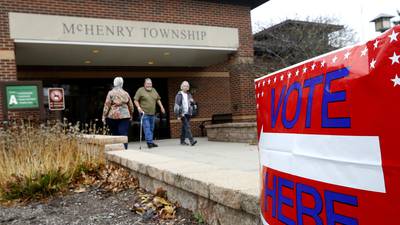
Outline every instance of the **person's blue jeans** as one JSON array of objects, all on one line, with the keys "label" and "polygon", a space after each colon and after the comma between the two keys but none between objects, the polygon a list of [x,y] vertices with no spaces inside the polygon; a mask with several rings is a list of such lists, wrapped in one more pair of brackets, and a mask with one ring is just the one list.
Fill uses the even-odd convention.
[{"label": "person's blue jeans", "polygon": [[[106,122],[110,129],[112,135],[119,136],[128,136],[129,123],[129,119],[112,119],[108,118],[107,117]],[[128,148],[128,143],[124,143],[125,150],[126,149]]]},{"label": "person's blue jeans", "polygon": [[192,143],[194,142],[193,137],[191,132],[190,123],[190,115],[184,115],[181,119],[182,126],[181,129],[181,134],[180,138],[181,144],[184,143],[185,143],[185,139],[188,138],[191,144]]},{"label": "person's blue jeans", "polygon": [[143,128],[145,136],[145,139],[148,144],[152,144],[153,142],[153,135],[155,123],[155,115],[149,115],[145,114],[143,118]]}]

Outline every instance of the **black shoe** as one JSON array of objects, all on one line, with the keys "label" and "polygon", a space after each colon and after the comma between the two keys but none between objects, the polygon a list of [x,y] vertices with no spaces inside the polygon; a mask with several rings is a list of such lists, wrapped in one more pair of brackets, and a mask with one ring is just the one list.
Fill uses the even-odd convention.
[{"label": "black shoe", "polygon": [[195,140],[189,144],[191,145],[192,146],[193,146],[198,142]]},{"label": "black shoe", "polygon": [[158,147],[158,145],[154,143],[152,143],[152,147]]},{"label": "black shoe", "polygon": [[182,142],[179,144],[186,146],[190,145],[186,142]]},{"label": "black shoe", "polygon": [[147,145],[149,149],[154,147],[152,143],[147,143]]}]

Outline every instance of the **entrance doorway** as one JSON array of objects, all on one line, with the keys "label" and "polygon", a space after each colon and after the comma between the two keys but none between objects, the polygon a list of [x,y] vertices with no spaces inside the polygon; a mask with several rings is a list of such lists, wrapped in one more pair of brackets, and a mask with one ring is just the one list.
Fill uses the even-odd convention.
[{"label": "entrance doorway", "polygon": [[[100,79],[65,79],[57,81],[51,80],[43,80],[43,87],[63,87],[65,91],[65,110],[61,112],[62,118],[66,118],[69,122],[74,123],[79,122],[84,125],[85,124],[95,123],[98,127],[102,126],[101,118],[104,104],[108,91],[112,89],[113,78],[104,78]],[[167,79],[152,79],[153,85],[161,97],[164,106],[166,110],[167,115],[161,115],[159,107],[157,105],[156,120],[154,135],[154,139],[163,139],[170,138],[169,112]],[[129,93],[133,102],[133,98],[137,89],[143,86],[144,79],[140,78],[124,78],[124,84],[123,88]],[[129,131],[128,137],[129,141],[138,141],[140,132],[140,119],[136,107]]]}]

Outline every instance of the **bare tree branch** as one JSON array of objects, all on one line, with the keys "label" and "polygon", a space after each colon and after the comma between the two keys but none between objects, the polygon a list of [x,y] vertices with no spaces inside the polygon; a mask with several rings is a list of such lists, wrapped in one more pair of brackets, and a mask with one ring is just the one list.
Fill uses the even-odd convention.
[{"label": "bare tree branch", "polygon": [[348,27],[340,25],[336,25],[338,20],[332,17],[320,17],[312,19],[308,18],[304,21],[294,20],[287,20],[281,23],[263,29],[254,36],[255,60],[256,68],[266,67],[262,70],[271,72],[281,68],[289,66],[305,60],[345,46],[355,42],[355,32]]}]

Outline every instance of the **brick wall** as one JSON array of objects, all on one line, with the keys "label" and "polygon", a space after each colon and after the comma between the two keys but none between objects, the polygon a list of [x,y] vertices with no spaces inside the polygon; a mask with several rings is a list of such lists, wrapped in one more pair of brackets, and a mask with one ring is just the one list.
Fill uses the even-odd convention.
[{"label": "brick wall", "polygon": [[4,118],[3,105],[3,101],[5,100],[2,95],[2,90],[0,90],[0,127],[1,125],[2,119]]},{"label": "brick wall", "polygon": [[230,73],[230,77],[231,89],[230,88],[232,103],[232,113],[237,116],[250,115],[255,115],[256,111],[256,104],[254,86],[254,79],[256,78],[251,65],[242,64],[240,65],[235,65],[231,67]]},{"label": "brick wall", "polygon": [[185,0],[128,1],[124,0],[102,1],[89,0],[83,1],[39,0],[35,1],[17,0],[2,0],[0,7],[0,47],[3,48],[13,49],[13,42],[9,39],[8,20],[8,12],[16,12],[72,16],[100,18],[142,21],[161,22],[187,24],[214,26],[233,27],[239,29],[239,36],[240,48],[238,52],[240,56],[253,56],[250,10],[250,7],[235,5],[214,3],[205,1]]},{"label": "brick wall", "polygon": [[[239,29],[239,51],[231,58],[251,58],[253,54],[253,45],[251,29],[250,7],[226,4],[222,4],[204,1],[186,0],[126,1],[127,0],[101,1],[89,0],[83,1],[39,0],[35,1],[17,0],[1,0],[0,9],[0,50],[14,50],[14,43],[9,37],[9,29],[8,12],[14,12],[86,17],[126,20],[161,22],[198,25],[232,27]],[[250,96],[254,97],[253,92],[253,77],[245,73],[233,73],[231,78],[199,78],[187,79],[199,88],[195,96],[199,100],[200,112],[199,117],[211,117],[212,114],[232,112],[236,115],[243,115],[247,113],[254,114],[254,110],[250,110],[252,102]],[[17,80],[17,70],[14,60],[2,61],[0,63],[0,80]],[[204,71],[228,71],[230,62],[203,68]],[[182,79],[170,79],[169,84],[172,92],[176,92]],[[231,100],[235,105],[239,105],[240,109],[232,108]],[[175,125],[171,124],[171,130],[175,129]],[[0,121],[3,114],[0,110]],[[218,95],[218,100],[212,99]],[[200,130],[194,130],[197,135]],[[249,86],[251,91],[247,90]]]},{"label": "brick wall", "polygon": [[28,120],[33,121],[37,121],[40,117],[40,112],[36,111],[13,111],[8,113],[8,120],[12,121],[22,119],[22,118]]},{"label": "brick wall", "polygon": [[[178,137],[180,133],[180,123],[174,122],[176,118],[173,112],[173,108],[176,94],[180,89],[181,84],[185,79],[190,83],[192,90],[195,89],[193,97],[198,104],[199,110],[199,114],[193,118],[194,120],[210,118],[214,114],[231,113],[232,106],[231,105],[230,86],[229,77],[201,77],[197,78],[169,78],[168,81],[169,105],[171,125],[171,137]],[[192,121],[192,131],[194,135],[199,136],[201,134],[199,126],[202,121]]]},{"label": "brick wall", "polygon": [[[201,135],[201,133],[200,124],[203,122],[199,121],[190,121],[191,129],[193,137],[200,137]],[[171,138],[179,138],[181,133],[181,124],[180,122],[178,123],[171,123],[170,126],[171,134]]]}]

